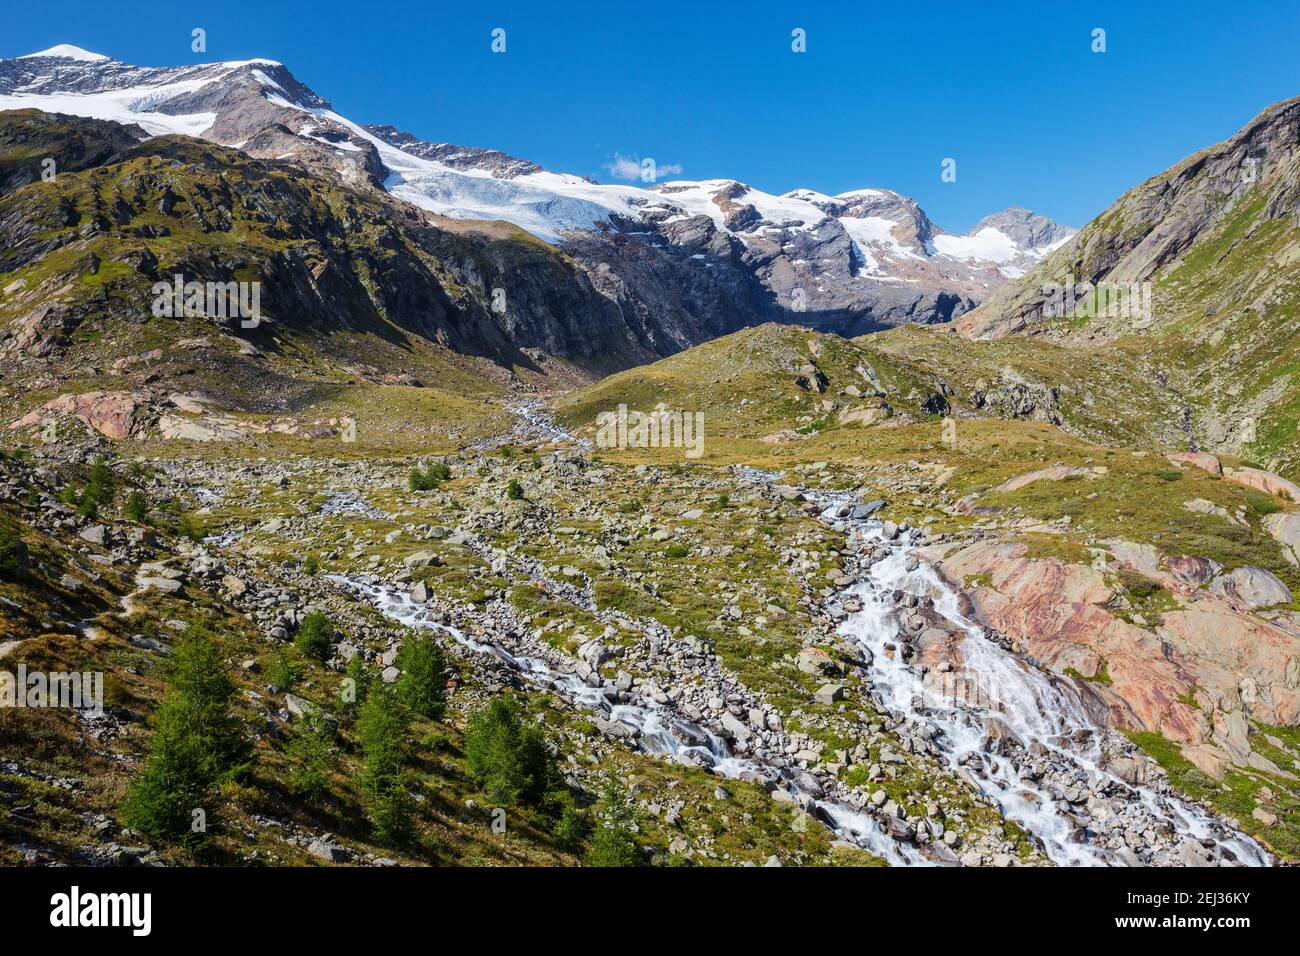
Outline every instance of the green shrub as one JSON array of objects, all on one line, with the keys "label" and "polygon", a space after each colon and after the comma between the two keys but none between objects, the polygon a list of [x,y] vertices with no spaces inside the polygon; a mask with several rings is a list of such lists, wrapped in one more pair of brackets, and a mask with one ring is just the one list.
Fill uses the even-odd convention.
[{"label": "green shrub", "polygon": [[506,493],[508,499],[513,500],[521,500],[524,496],[523,491],[521,486],[517,479],[512,478],[508,483]]},{"label": "green shrub", "polygon": [[104,456],[100,454],[91,470],[88,489],[98,495],[111,495],[114,483],[113,476]]},{"label": "green shrub", "polygon": [[381,686],[368,694],[357,722],[363,755],[364,769],[360,779],[360,786],[365,798],[367,816],[377,837],[386,841],[400,841],[410,834],[411,827],[412,801],[407,791],[407,775],[404,765],[408,756],[409,715],[400,700],[388,689]]},{"label": "green shrub", "polygon": [[176,531],[178,536],[187,538],[196,542],[201,541],[206,534],[200,522],[189,513],[182,513],[177,520]]},{"label": "green shrub", "polygon": [[425,491],[436,490],[439,482],[431,466],[422,469],[418,464],[410,473],[408,479],[408,486],[411,491]]},{"label": "green shrub", "polygon": [[319,801],[328,791],[329,775],[333,767],[332,735],[329,723],[321,712],[316,712],[308,716],[297,734],[289,744],[287,751],[293,762],[287,781],[290,792],[296,796],[311,801]]},{"label": "green shrub", "polygon": [[308,555],[304,560],[302,566],[303,572],[309,575],[313,575],[317,573],[320,567],[318,558],[314,555]]},{"label": "green shrub", "polygon": [[1270,495],[1251,489],[1242,489],[1239,493],[1245,498],[1252,511],[1257,515],[1262,517],[1282,510],[1282,506]]},{"label": "green shrub", "polygon": [[611,773],[606,776],[602,789],[602,795],[596,809],[598,822],[584,861],[586,865],[600,867],[630,867],[640,864],[640,851],[635,837],[636,829],[635,809],[625,789],[618,779]]},{"label": "green shrub", "polygon": [[97,517],[99,508],[110,503],[114,497],[114,477],[102,454],[97,459],[91,470],[88,482],[85,488],[79,493],[69,485],[64,487],[60,494],[60,499],[65,503],[75,505],[82,516],[91,519]]},{"label": "green shrub", "polygon": [[301,667],[290,660],[283,650],[276,649],[266,670],[266,678],[269,685],[278,688],[282,691],[288,690],[295,686],[301,677]]},{"label": "green shrub", "polygon": [[198,848],[206,842],[206,832],[194,832],[194,811],[201,809],[210,817],[217,786],[236,779],[247,766],[250,750],[230,709],[236,686],[228,674],[223,651],[213,633],[201,625],[191,625],[176,643],[168,669],[168,692],[157,710],[147,759],[121,810],[124,824],[155,838]]},{"label": "green shrub", "polygon": [[410,491],[421,491],[436,490],[440,482],[448,480],[452,477],[450,468],[444,462],[433,462],[422,468],[418,465],[411,471],[408,480]]},{"label": "green shrub", "polygon": [[12,581],[24,578],[28,573],[30,566],[30,557],[28,548],[15,531],[9,528],[0,527],[0,578]]},{"label": "green shrub", "polygon": [[128,496],[124,511],[126,517],[130,520],[137,523],[142,523],[147,519],[148,510],[145,497],[139,489],[132,489]]},{"label": "green shrub", "polygon": [[325,614],[319,611],[313,611],[306,616],[299,626],[294,642],[303,655],[321,661],[328,659],[332,643],[333,631]]},{"label": "green shrub", "polygon": [[346,678],[352,681],[351,688],[352,692],[351,699],[345,696],[342,703],[344,708],[350,711],[359,708],[365,701],[373,679],[373,670],[369,667],[364,654],[359,652],[349,659],[345,673]]},{"label": "green shrub", "polygon": [[566,794],[557,820],[552,829],[552,837],[562,849],[572,852],[577,850],[589,832],[589,826],[586,817],[574,803],[571,797]]},{"label": "green shrub", "polygon": [[447,675],[447,669],[442,650],[429,632],[420,632],[411,635],[404,642],[397,655],[395,663],[402,673],[396,685],[397,694],[412,711],[423,716],[434,719],[441,717],[445,707]]},{"label": "green shrub", "polygon": [[1182,472],[1177,470],[1163,470],[1155,472],[1156,476],[1168,482],[1172,482],[1180,480],[1183,476]]},{"label": "green shrub", "polygon": [[685,545],[679,544],[671,544],[665,551],[665,557],[669,559],[679,559],[688,556],[689,550]]},{"label": "green shrub", "polygon": [[514,697],[506,695],[494,698],[487,707],[471,718],[466,735],[464,751],[468,776],[479,788],[495,800],[508,804],[523,802],[535,806],[540,805],[557,781],[557,773],[540,727],[522,721],[520,705]]}]

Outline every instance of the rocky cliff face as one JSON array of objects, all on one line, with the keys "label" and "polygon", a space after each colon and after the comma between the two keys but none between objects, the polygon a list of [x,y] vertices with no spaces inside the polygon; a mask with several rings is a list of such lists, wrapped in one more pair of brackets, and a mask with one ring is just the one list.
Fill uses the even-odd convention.
[{"label": "rocky cliff face", "polygon": [[[1300,166],[1295,155],[1300,133],[1300,97],[1270,107],[1227,140],[1202,151],[1129,191],[1029,274],[1003,287],[961,325],[973,337],[996,337],[1019,331],[1058,335],[1064,330],[1052,326],[1049,304],[1053,288],[1073,279],[1085,296],[1084,284],[1161,282],[1196,250],[1208,258],[1211,246],[1224,239],[1228,227],[1238,230],[1240,239],[1261,238],[1264,231],[1294,238],[1294,230],[1300,226]],[[1230,239],[1225,250],[1232,259],[1189,264],[1224,276],[1234,274],[1237,288],[1219,301],[1226,305],[1231,298],[1246,299],[1262,276],[1242,273],[1249,265]],[[1132,331],[1132,325],[1106,321],[1110,316],[1087,316],[1090,335],[1120,336]],[[1154,303],[1152,321],[1163,324],[1176,319],[1185,299],[1170,295]],[[1251,272],[1258,273],[1264,262],[1257,262]]]},{"label": "rocky cliff face", "polygon": [[1177,423],[1189,445],[1243,454],[1284,472],[1300,466],[1300,436],[1298,432],[1300,348],[1293,333],[1300,315],[1300,98],[1271,106],[1230,138],[1204,150],[1134,188],[1021,279],[997,290],[981,307],[958,322],[965,335],[980,339],[1034,336],[1089,350],[1109,345],[1141,360],[1147,376],[1178,398]]}]

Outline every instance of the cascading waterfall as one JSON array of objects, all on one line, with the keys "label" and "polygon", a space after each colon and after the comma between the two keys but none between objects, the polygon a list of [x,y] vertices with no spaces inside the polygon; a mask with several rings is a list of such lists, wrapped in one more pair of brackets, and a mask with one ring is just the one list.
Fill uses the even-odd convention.
[{"label": "cascading waterfall", "polygon": [[[863,606],[846,617],[839,632],[870,652],[871,681],[881,703],[890,711],[925,729],[953,768],[963,768],[984,793],[996,800],[1003,814],[1036,838],[1054,863],[1073,865],[1122,865],[1115,852],[1089,841],[1086,830],[1025,765],[989,746],[991,721],[997,721],[1027,747],[1048,755],[1072,770],[1084,787],[1101,779],[1133,796],[1126,809],[1142,814],[1152,826],[1165,828],[1204,845],[1212,840],[1218,861],[1267,866],[1271,859],[1253,839],[1230,830],[1189,803],[1123,782],[1103,767],[1101,737],[1106,732],[1091,719],[1074,689],[999,646],[961,613],[957,592],[926,563],[914,560],[913,532],[905,532],[894,541],[886,540],[881,521],[851,521],[836,516],[845,509],[835,501],[822,514],[823,519],[852,535],[856,543],[886,552],[870,564],[866,577],[841,595],[841,602],[852,595]],[[960,672],[924,675],[892,650],[899,646],[900,623],[896,617],[894,592],[930,599],[936,612],[960,630]]]}]

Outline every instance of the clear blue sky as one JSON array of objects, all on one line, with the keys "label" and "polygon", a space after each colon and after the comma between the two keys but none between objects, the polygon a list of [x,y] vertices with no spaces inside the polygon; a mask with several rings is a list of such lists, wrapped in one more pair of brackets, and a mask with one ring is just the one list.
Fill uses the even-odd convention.
[{"label": "clear blue sky", "polygon": [[[388,122],[433,141],[495,147],[553,168],[612,181],[607,166],[620,156],[680,166],[682,178],[735,178],[776,194],[800,186],[832,194],[867,185],[891,188],[915,197],[940,226],[962,232],[986,213],[1018,203],[1079,226],[1128,188],[1200,148],[1231,134],[1267,105],[1300,93],[1300,5],[1293,0],[1130,0],[1126,2],[824,2],[734,4],[655,2],[340,2],[76,3],[7,3],[0,56],[15,56],[65,41],[136,64],[161,65],[262,56],[279,60],[344,114],[360,122]],[[207,29],[207,55],[191,53],[190,30]],[[957,160],[957,181],[942,183],[939,166],[946,156]],[[807,30],[807,53],[791,52],[791,29]],[[492,54],[490,32],[504,27],[508,52]],[[1091,31],[1106,29],[1107,53],[1091,53]]]}]

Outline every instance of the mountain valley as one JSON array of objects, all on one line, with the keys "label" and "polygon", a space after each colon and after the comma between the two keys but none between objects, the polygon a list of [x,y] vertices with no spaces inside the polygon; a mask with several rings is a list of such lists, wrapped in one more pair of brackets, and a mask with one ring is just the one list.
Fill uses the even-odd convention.
[{"label": "mountain valley", "polygon": [[[988,216],[963,236],[939,229],[914,200],[887,189],[771,194],[729,179],[603,185],[486,148],[427,142],[392,125],[353,123],[274,60],[149,69],[65,45],[0,64],[0,659],[6,671],[104,673],[102,709],[0,707],[0,861],[7,865],[1179,866],[1292,864],[1300,859],[1300,456],[1294,371],[1300,237],[1300,99],[1273,105],[1231,137],[1137,186],[1077,232],[1017,206]],[[232,750],[218,770],[178,792],[149,793],[197,660],[219,678]],[[1099,295],[1146,285],[1150,312],[1111,315]],[[238,315],[224,296],[254,285],[258,314]],[[1049,290],[1068,283],[1080,307],[1053,315]],[[188,281],[210,290],[166,315]],[[699,422],[693,454],[680,429]]]}]

